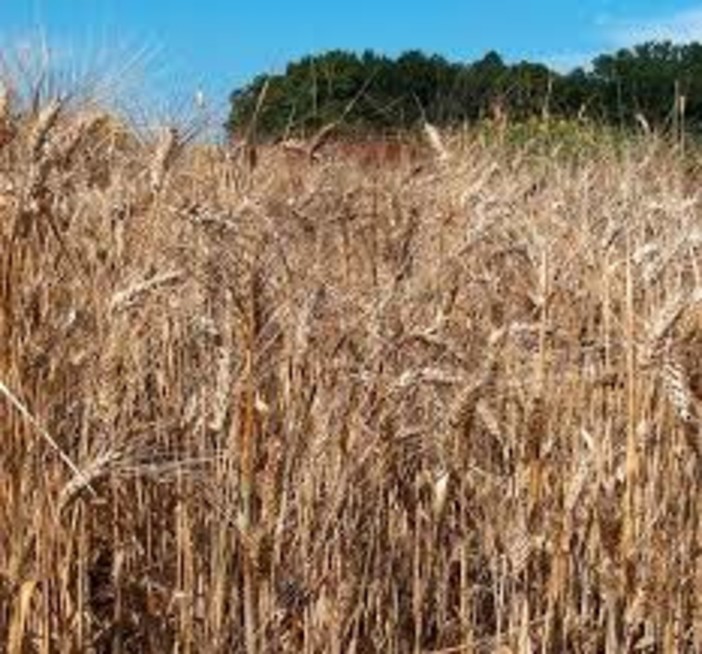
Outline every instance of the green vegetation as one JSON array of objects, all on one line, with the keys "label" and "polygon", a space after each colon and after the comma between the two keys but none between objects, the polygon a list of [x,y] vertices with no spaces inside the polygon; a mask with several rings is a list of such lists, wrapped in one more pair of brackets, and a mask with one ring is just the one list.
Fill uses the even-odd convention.
[{"label": "green vegetation", "polygon": [[444,127],[475,122],[486,116],[509,118],[518,122],[543,115],[565,119],[593,119],[599,124],[627,127],[639,124],[652,129],[684,127],[697,132],[702,125],[702,44],[675,45],[669,42],[651,42],[597,57],[588,71],[581,68],[562,75],[539,63],[522,62],[508,66],[495,51],[472,63],[452,63],[440,56],[410,50],[394,59],[369,51],[360,54],[337,50],[291,62],[282,74],[257,76],[251,83],[231,94],[231,111],[227,125],[230,134],[244,131],[254,118],[260,136],[277,137],[290,133],[307,134],[343,116],[344,128],[351,132],[384,132],[411,128],[423,119]]}]

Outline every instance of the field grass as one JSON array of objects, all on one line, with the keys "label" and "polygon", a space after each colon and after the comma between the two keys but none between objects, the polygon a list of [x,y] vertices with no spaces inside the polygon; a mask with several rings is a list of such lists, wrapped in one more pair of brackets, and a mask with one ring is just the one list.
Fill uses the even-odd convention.
[{"label": "field grass", "polygon": [[273,146],[247,157],[229,149],[181,144],[173,131],[139,141],[103,113],[69,103],[49,102],[16,115],[6,107],[0,121],[0,637],[5,652],[352,653],[702,652],[702,565],[700,400],[702,396],[700,248],[702,244],[699,152],[684,153],[655,136],[613,143],[586,135],[587,145],[563,148],[559,139],[511,138],[483,129],[437,135],[421,157],[374,166],[321,149],[315,162]]}]

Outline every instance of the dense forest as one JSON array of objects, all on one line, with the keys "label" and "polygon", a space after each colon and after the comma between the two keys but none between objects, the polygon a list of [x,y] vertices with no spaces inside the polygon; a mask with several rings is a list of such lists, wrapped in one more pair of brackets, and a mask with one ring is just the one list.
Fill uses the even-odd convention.
[{"label": "dense forest", "polygon": [[272,139],[291,134],[306,135],[333,121],[340,121],[344,129],[351,132],[388,132],[410,128],[423,119],[443,127],[473,122],[488,116],[502,116],[517,121],[536,116],[575,118],[626,127],[640,124],[652,129],[684,126],[693,131],[702,131],[702,43],[680,45],[667,42],[650,42],[595,58],[588,69],[579,68],[563,75],[540,63],[522,62],[510,65],[495,51],[472,63],[455,63],[414,49],[392,58],[370,51],[360,54],[338,50],[304,58],[289,64],[281,74],[257,76],[250,84],[231,93],[231,110],[227,125],[230,134],[239,134],[254,123],[260,136]]}]

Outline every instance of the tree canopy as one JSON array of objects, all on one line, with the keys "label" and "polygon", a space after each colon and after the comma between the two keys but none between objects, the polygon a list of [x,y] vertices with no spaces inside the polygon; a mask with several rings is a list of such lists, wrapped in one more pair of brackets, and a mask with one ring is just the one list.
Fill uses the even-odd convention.
[{"label": "tree canopy", "polygon": [[593,119],[606,124],[633,125],[636,119],[654,127],[665,127],[684,113],[688,128],[699,131],[702,126],[702,43],[680,45],[669,42],[649,42],[595,58],[590,69],[578,68],[567,74],[558,73],[544,64],[525,61],[508,65],[497,52],[489,52],[480,60],[468,63],[450,62],[443,57],[412,50],[393,58],[369,50],[362,53],[335,50],[289,63],[283,73],[257,76],[248,85],[231,93],[231,109],[227,124],[230,134],[241,133],[254,123],[259,134],[271,138],[292,134],[308,134],[331,122],[343,119],[344,130],[357,133],[382,132],[408,129],[424,119],[442,127],[473,122],[489,115],[508,115],[511,119],[520,120],[540,115]]}]

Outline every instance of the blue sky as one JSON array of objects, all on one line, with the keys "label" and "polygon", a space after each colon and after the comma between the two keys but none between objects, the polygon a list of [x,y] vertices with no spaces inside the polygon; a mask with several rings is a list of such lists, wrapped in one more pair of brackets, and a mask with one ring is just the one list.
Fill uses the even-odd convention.
[{"label": "blue sky", "polygon": [[262,0],[156,1],[143,0],[0,0],[0,44],[32,44],[41,30],[57,57],[72,58],[84,69],[96,66],[122,73],[122,65],[136,52],[140,52],[140,74],[165,94],[201,89],[224,104],[228,92],[251,78],[254,73],[279,69],[291,58],[335,47],[361,50],[367,47],[393,55],[411,47],[437,52],[455,60],[472,60],[495,48],[509,60],[528,59],[545,61],[561,69],[587,62],[593,55],[652,38],[702,39],[702,0],[434,0],[430,2],[415,0]]}]

